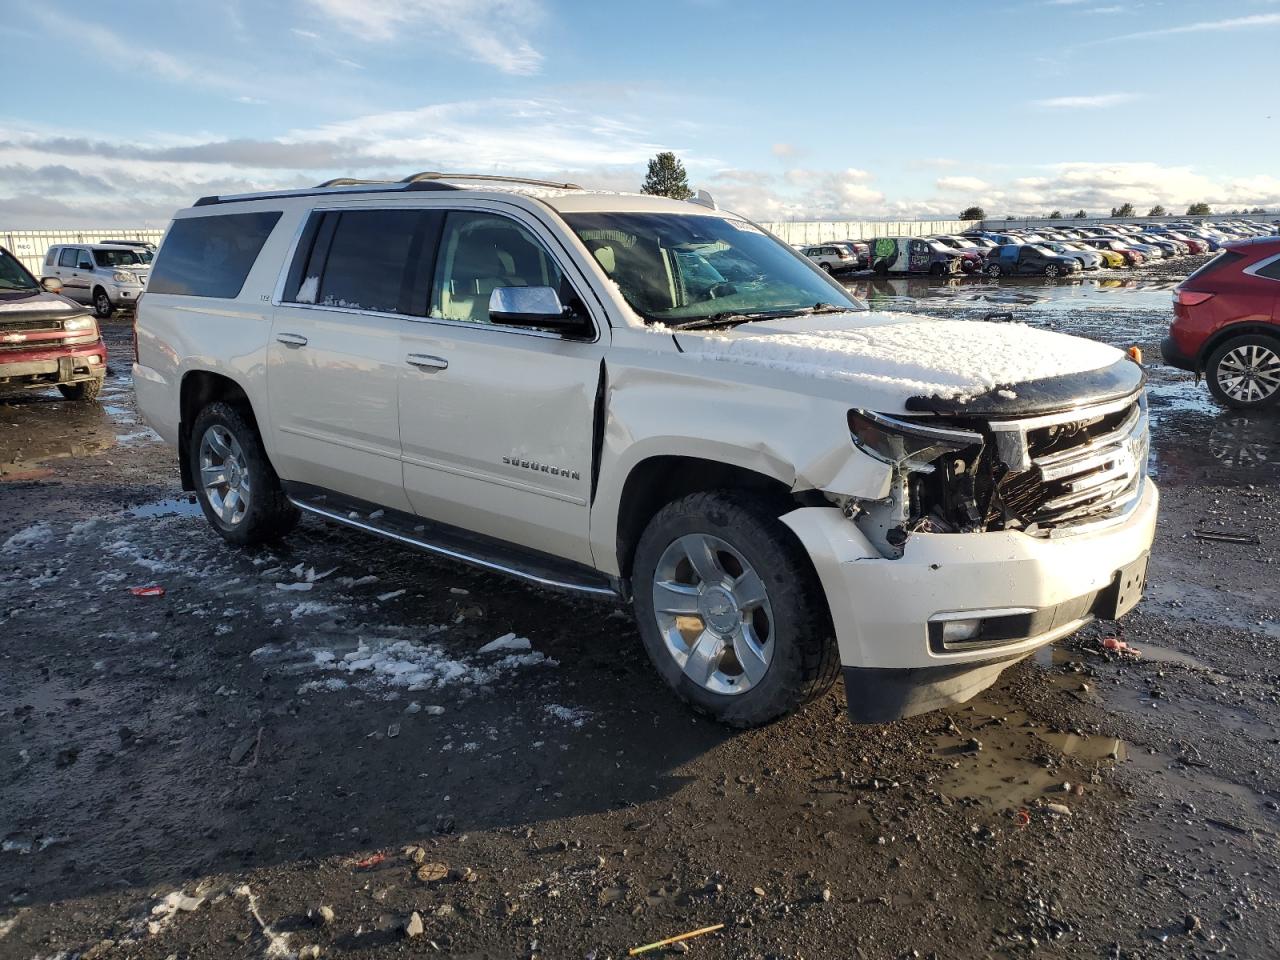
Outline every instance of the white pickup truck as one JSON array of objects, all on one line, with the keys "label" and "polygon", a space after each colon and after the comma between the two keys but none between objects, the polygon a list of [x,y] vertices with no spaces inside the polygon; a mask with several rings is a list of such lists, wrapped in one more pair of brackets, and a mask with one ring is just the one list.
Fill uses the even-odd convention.
[{"label": "white pickup truck", "polygon": [[301,512],[546,586],[633,604],[640,638],[662,677],[693,707],[733,726],[766,723],[825,691],[842,667],[851,718],[875,723],[969,699],[1012,663],[1094,619],[1120,617],[1140,598],[1159,499],[1147,472],[1148,431],[1142,368],[1109,346],[1013,324],[871,312],[801,255],[744,218],[696,203],[487,176],[420,174],[398,182],[334,181],[313,189],[205,198],[176,216],[161,246],[136,323],[135,391],[146,420],[179,452],[184,486],[197,492],[209,523],[232,544],[285,536]]}]

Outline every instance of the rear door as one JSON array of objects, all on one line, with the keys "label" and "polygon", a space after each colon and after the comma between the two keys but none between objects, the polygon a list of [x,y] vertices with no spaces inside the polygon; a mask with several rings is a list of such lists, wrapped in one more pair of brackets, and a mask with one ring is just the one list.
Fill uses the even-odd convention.
[{"label": "rear door", "polygon": [[503,205],[477,203],[469,208],[450,209],[445,217],[429,286],[426,316],[402,323],[400,343],[400,427],[406,494],[419,515],[568,559],[590,564],[589,519],[595,413],[608,331],[599,314],[594,315],[591,336],[570,338],[554,332],[496,324],[489,317],[489,297],[497,286],[549,286],[557,289],[562,302],[586,316],[586,279],[574,269],[565,270],[556,237],[526,212]]},{"label": "rear door", "polygon": [[275,311],[268,353],[267,383],[280,472],[289,478],[403,511],[411,510],[403,485],[397,385],[404,363],[400,334],[419,269],[423,240],[432,225],[431,214],[402,207],[394,209],[337,209],[314,211],[306,223]]},{"label": "rear door", "polygon": [[[64,247],[59,258],[59,276],[63,284],[63,294],[83,303],[89,303],[90,285],[92,274],[92,263],[87,250],[75,247]],[[85,270],[85,264],[90,265]]]}]

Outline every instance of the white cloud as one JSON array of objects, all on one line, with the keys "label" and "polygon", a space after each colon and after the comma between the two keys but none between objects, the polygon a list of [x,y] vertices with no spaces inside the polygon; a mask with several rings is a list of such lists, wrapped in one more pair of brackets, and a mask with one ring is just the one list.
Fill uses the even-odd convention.
[{"label": "white cloud", "polygon": [[411,35],[415,43],[422,43],[434,35],[460,47],[468,57],[510,74],[525,75],[538,72],[544,57],[527,39],[544,16],[537,0],[304,0],[320,14],[338,27],[368,42],[387,43]]},{"label": "white cloud", "polygon": [[1134,102],[1142,98],[1142,94],[1129,92],[1115,92],[1102,94],[1062,96],[1032,101],[1034,106],[1050,109],[1100,109]]},{"label": "white cloud", "polygon": [[991,190],[991,185],[985,181],[975,177],[967,176],[945,176],[936,180],[936,187],[941,191],[953,193],[973,193]]},{"label": "white cloud", "polygon": [[1208,21],[1202,21],[1184,25],[1141,31],[1095,41],[1094,44],[1135,40],[1187,34],[1226,32],[1276,26],[1280,26],[1280,13],[1275,14],[1259,14]]}]

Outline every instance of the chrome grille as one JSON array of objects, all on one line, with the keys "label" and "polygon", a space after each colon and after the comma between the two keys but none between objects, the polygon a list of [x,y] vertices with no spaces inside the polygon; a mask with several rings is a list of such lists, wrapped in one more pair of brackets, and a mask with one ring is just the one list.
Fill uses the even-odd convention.
[{"label": "chrome grille", "polygon": [[1123,514],[1140,498],[1146,475],[1149,441],[1145,401],[1136,401],[1117,410],[1090,415],[1088,410],[1050,425],[1032,427],[1025,433],[1030,469],[1008,473],[998,484],[999,499],[1004,509],[1027,525],[1048,529],[1078,525]]}]

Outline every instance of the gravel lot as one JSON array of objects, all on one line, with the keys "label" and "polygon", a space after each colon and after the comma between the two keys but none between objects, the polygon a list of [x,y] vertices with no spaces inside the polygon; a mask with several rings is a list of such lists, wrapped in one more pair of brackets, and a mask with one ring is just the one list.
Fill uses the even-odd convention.
[{"label": "gravel lot", "polygon": [[[240,552],[223,545],[180,491],[174,456],[142,425],[131,398],[127,321],[107,327],[114,369],[99,405],[68,404],[52,391],[0,398],[0,958],[206,958],[444,956],[460,958],[620,958],[630,947],[715,923],[724,929],[688,943],[689,953],[712,958],[1273,956],[1280,938],[1280,622],[1276,618],[1279,415],[1249,418],[1218,410],[1190,376],[1155,364],[1182,265],[1073,281],[847,280],[879,307],[961,317],[1011,309],[1024,321],[1142,347],[1151,361],[1156,473],[1164,499],[1148,596],[1123,626],[1101,623],[1014,668],[974,703],[893,725],[854,727],[843,717],[843,689],[768,729],[734,733],[694,718],[669,697],[646,661],[628,612],[554,596],[306,519],[285,547]],[[1101,640],[1118,635],[1143,653],[1136,659],[1104,651]],[[164,596],[134,596],[128,588],[156,584]],[[510,633],[505,650],[478,651]]]}]

